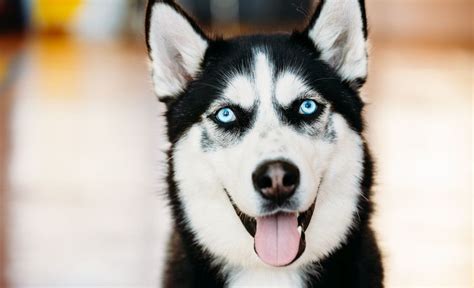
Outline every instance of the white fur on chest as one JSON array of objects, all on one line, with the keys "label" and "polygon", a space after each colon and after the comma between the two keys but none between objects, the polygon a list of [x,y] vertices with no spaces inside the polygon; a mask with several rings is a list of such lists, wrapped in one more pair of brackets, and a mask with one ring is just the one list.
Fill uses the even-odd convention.
[{"label": "white fur on chest", "polygon": [[238,272],[230,273],[230,279],[228,282],[228,287],[293,287],[291,288],[299,287],[303,287],[303,283],[302,279],[300,275],[297,271],[293,270],[289,271],[275,271],[275,269],[268,269],[250,269]]}]

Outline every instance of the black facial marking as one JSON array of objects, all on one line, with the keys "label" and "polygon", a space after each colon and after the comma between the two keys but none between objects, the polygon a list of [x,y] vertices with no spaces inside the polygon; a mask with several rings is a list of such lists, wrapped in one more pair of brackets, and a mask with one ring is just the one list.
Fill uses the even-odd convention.
[{"label": "black facial marking", "polygon": [[[215,40],[210,43],[203,60],[201,72],[194,80],[190,82],[186,90],[176,97],[176,100],[167,104],[168,109],[166,115],[168,123],[168,133],[170,141],[174,144],[191,126],[200,122],[203,114],[209,110],[210,105],[222,95],[229,76],[244,73],[251,73],[252,69],[252,55],[250,50],[244,50],[236,49],[235,45],[231,42],[222,40]],[[243,119],[244,123],[247,120]]]},{"label": "black facial marking", "polygon": [[214,141],[213,140],[210,136],[209,133],[206,128],[203,128],[203,130],[201,134],[201,147],[203,151],[209,151],[211,150],[216,146]]},{"label": "black facial marking", "polygon": [[272,63],[276,69],[275,73],[280,74],[289,71],[296,71],[298,76],[313,90],[330,103],[333,111],[342,115],[348,122],[353,131],[360,132],[364,129],[361,114],[363,107],[363,103],[360,98],[357,90],[348,83],[342,80],[332,68],[328,64],[323,61],[319,60],[320,53],[315,47],[313,42],[303,34],[295,32],[284,41],[285,45],[272,45],[272,49],[268,49]]},{"label": "black facial marking", "polygon": [[224,107],[230,108],[234,113],[236,117],[235,121],[231,123],[222,123],[216,118],[218,114],[214,113],[208,117],[216,124],[216,128],[227,133],[231,133],[235,135],[242,136],[250,127],[252,123],[252,119],[254,118],[255,114],[255,110],[247,110],[237,105],[231,104]]},{"label": "black facial marking", "polygon": [[281,107],[277,107],[280,113],[280,117],[283,122],[293,126],[300,130],[307,130],[306,128],[314,124],[320,117],[326,108],[324,104],[316,102],[317,106],[316,112],[310,115],[300,114],[299,110],[301,105],[307,98],[301,98],[303,99],[298,99],[293,102],[289,107],[285,108]]},{"label": "black facial marking", "polygon": [[237,119],[232,123],[221,123],[216,119],[215,113],[208,116],[212,122],[214,127],[212,129],[202,128],[203,130],[201,136],[201,149],[206,152],[212,151],[218,148],[224,148],[239,143],[240,139],[250,130],[255,116],[255,109],[250,110],[246,110],[240,107],[233,105],[225,107],[232,107]]}]

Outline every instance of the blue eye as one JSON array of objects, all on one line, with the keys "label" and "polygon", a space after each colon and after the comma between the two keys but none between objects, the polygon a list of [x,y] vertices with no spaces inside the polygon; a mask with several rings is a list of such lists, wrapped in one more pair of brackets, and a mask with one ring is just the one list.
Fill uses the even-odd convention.
[{"label": "blue eye", "polygon": [[299,114],[306,115],[311,115],[315,113],[317,109],[317,105],[315,101],[313,100],[304,100],[301,104],[299,108]]},{"label": "blue eye", "polygon": [[216,119],[220,122],[226,124],[234,122],[236,119],[236,117],[234,113],[231,108],[226,107],[219,110],[216,115]]}]

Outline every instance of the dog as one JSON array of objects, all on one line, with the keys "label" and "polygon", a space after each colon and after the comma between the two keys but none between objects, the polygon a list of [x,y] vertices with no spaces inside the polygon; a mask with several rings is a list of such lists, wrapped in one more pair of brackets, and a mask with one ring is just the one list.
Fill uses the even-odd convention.
[{"label": "dog", "polygon": [[380,251],[370,224],[372,209],[373,163],[364,137],[363,102],[358,92],[367,78],[367,27],[364,0],[321,0],[305,29],[288,34],[252,35],[226,39],[208,36],[188,14],[172,0],[152,1],[148,3],[145,28],[154,92],[166,108],[165,115],[169,145],[167,168],[167,197],[174,222],[163,279],[163,287],[367,287],[374,288],[383,287],[383,270]]}]

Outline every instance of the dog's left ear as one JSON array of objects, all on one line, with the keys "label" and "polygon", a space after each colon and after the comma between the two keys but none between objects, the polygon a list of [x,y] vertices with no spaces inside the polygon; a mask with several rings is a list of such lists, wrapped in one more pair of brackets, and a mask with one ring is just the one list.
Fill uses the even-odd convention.
[{"label": "dog's left ear", "polygon": [[366,42],[367,34],[366,18],[364,0],[321,0],[308,26],[303,32],[311,39],[321,53],[320,57],[334,69],[345,81],[349,82],[352,86],[359,87],[365,82],[367,75],[367,46]]},{"label": "dog's left ear", "polygon": [[203,32],[193,20],[172,0],[149,0],[147,10],[145,30],[148,50],[152,68],[153,82],[155,88],[155,92],[160,100],[165,102],[176,97],[198,73],[207,48],[209,40]]}]

